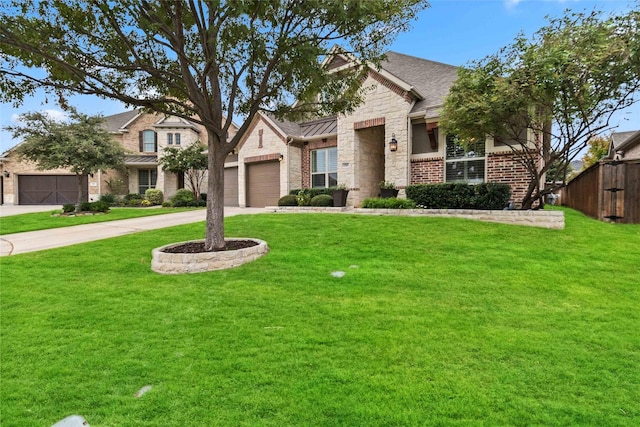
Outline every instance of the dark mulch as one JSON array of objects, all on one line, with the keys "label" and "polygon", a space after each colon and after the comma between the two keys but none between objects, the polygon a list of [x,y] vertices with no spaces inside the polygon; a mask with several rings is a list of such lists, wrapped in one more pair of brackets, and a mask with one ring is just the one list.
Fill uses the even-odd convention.
[{"label": "dark mulch", "polygon": [[[204,240],[200,242],[190,242],[179,245],[174,246],[164,249],[163,252],[170,253],[196,253],[211,252],[206,250],[205,249]],[[225,247],[222,251],[229,251],[243,249],[259,245],[257,242],[250,240],[235,240],[233,241],[226,241]]]}]

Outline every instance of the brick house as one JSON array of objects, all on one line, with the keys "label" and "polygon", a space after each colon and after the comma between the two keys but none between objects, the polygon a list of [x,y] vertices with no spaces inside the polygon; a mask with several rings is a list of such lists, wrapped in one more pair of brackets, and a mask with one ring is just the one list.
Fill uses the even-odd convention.
[{"label": "brick house", "polygon": [[[510,184],[512,191],[512,200],[519,201],[524,195],[530,178],[526,169],[515,161],[513,153],[507,145],[489,138],[465,149],[455,144],[455,138],[438,130],[439,113],[449,89],[457,76],[457,67],[389,51],[380,71],[371,67],[362,85],[368,89],[363,103],[352,114],[321,118],[312,121],[295,123],[278,121],[264,112],[256,115],[238,147],[238,189],[240,206],[256,206],[276,205],[278,199],[293,189],[345,185],[349,190],[348,205],[357,206],[366,198],[379,194],[378,182],[392,181],[402,196],[407,185],[423,183],[462,182],[497,182]],[[348,59],[339,54],[327,60],[327,66],[335,72],[351,67]]]},{"label": "brick house", "polygon": [[[99,199],[102,194],[108,193],[119,194],[136,193],[143,194],[149,188],[157,188],[163,191],[165,198],[172,196],[180,188],[186,187],[184,177],[173,173],[164,172],[158,163],[158,157],[167,146],[185,147],[197,141],[207,144],[207,134],[203,127],[191,121],[176,117],[145,113],[138,110],[133,110],[105,117],[104,128],[112,134],[113,138],[121,143],[126,152],[125,169],[121,171],[110,170],[85,177],[85,200],[94,201]],[[18,160],[16,155],[11,148],[0,157],[0,173],[2,188],[2,204],[61,204],[76,202],[77,182],[75,175],[64,169],[40,171],[32,163]],[[225,202],[229,205],[238,206],[237,185],[237,171],[236,156],[230,155],[225,168],[225,181],[228,187],[225,188]],[[237,131],[237,127],[232,125],[230,137]]]}]

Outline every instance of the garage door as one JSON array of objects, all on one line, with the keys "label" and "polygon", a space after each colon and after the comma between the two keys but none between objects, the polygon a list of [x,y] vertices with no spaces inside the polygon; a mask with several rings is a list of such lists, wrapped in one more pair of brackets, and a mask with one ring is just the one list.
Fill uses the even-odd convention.
[{"label": "garage door", "polygon": [[[74,175],[20,175],[18,178],[18,203],[22,205],[40,205],[76,203],[77,195],[77,177]],[[88,190],[87,177],[83,177],[83,194],[82,201],[88,201]]]},{"label": "garage door", "polygon": [[271,162],[251,164],[247,164],[247,206],[254,207],[276,206],[280,196],[280,162]]},{"label": "garage door", "polygon": [[224,183],[225,187],[224,192],[224,206],[239,206],[238,195],[238,168],[236,167],[224,168]]}]

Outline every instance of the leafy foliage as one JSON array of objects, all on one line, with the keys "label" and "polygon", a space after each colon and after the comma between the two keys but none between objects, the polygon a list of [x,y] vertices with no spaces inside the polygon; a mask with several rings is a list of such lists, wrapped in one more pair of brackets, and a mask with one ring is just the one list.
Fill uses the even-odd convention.
[{"label": "leafy foliage", "polygon": [[332,207],[333,205],[333,197],[329,195],[325,194],[321,194],[316,196],[311,199],[310,204],[311,206],[322,207]]},{"label": "leafy foliage", "polygon": [[297,206],[297,199],[295,195],[286,195],[280,198],[278,202],[278,206]]},{"label": "leafy foliage", "polygon": [[386,198],[366,198],[363,202],[361,207],[374,209],[378,208],[383,209],[413,209],[416,207],[416,203],[410,199]]},{"label": "leafy foliage", "polygon": [[20,124],[6,128],[16,138],[22,138],[23,142],[14,149],[19,157],[34,162],[39,170],[49,170],[61,168],[69,170],[78,177],[78,189],[76,205],[76,211],[79,212],[83,189],[83,177],[99,171],[117,167],[124,162],[124,150],[117,142],[113,140],[108,132],[102,129],[103,119],[99,116],[89,116],[69,109],[70,123],[57,122],[43,112],[31,112],[20,115],[19,120]]},{"label": "leafy foliage", "polygon": [[[209,173],[207,191],[209,195],[205,242],[208,249],[224,248],[224,161],[244,136],[259,109],[271,111],[278,117],[334,114],[352,111],[363,99],[361,80],[370,64],[380,64],[386,47],[428,3],[424,0],[374,0],[349,2],[318,0],[274,2],[256,0],[195,2],[183,0],[155,2],[96,0],[38,1],[8,0],[0,10],[0,100],[18,103],[37,88],[44,88],[64,101],[70,93],[94,94],[160,113],[186,118],[204,126],[207,132]],[[353,61],[353,67],[335,73],[320,60],[340,52]],[[230,125],[239,115],[245,119],[238,132],[227,141]]]},{"label": "leafy foliage", "polygon": [[161,205],[163,202],[164,196],[162,191],[158,189],[150,189],[152,188],[145,190],[145,198],[151,202],[151,204],[156,205]]},{"label": "leafy foliage", "polygon": [[411,185],[406,188],[407,197],[415,202],[417,206],[428,209],[486,209],[493,210],[502,209],[507,206],[510,198],[511,192],[509,185],[496,183],[483,183],[474,185],[461,183],[444,183],[442,184],[429,184]]},{"label": "leafy foliage", "polygon": [[197,142],[185,148],[171,147],[166,147],[163,151],[163,155],[159,160],[163,170],[179,174],[184,174],[196,198],[200,198],[201,188],[206,172],[208,164],[207,154],[203,154],[207,147]]},{"label": "leafy foliage", "polygon": [[596,163],[601,159],[605,157],[608,153],[609,148],[611,139],[608,137],[597,136],[589,139],[587,152],[582,159],[583,168],[585,169],[592,165]]},{"label": "leafy foliage", "polygon": [[179,189],[171,198],[170,200],[173,207],[181,207],[188,206],[190,202],[194,202],[195,198],[193,192],[185,189]]},{"label": "leafy foliage", "polygon": [[542,178],[555,162],[570,163],[594,136],[610,130],[609,120],[614,113],[638,101],[640,85],[640,10],[633,10],[623,14],[604,17],[601,13],[569,13],[558,19],[552,19],[529,40],[521,36],[499,52],[460,70],[458,78],[445,102],[441,125],[447,132],[455,134],[463,141],[483,140],[488,135],[505,143],[513,152],[517,161],[526,167],[530,177],[527,193],[522,201],[523,208],[532,208],[537,201],[539,207],[544,206],[544,196],[556,190],[562,183],[543,188]]}]

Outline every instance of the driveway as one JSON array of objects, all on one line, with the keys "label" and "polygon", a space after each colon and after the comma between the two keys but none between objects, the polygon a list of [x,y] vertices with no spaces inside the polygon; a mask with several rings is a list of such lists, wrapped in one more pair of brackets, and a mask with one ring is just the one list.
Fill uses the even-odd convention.
[{"label": "driveway", "polygon": [[46,212],[61,211],[61,205],[0,205],[0,217],[16,215],[28,213],[42,212]]},{"label": "driveway", "polygon": [[[0,236],[0,256],[4,256],[37,251],[66,246],[130,234],[138,232],[203,221],[206,219],[206,209],[199,209],[191,211],[169,214],[89,224],[45,230],[11,234]],[[247,208],[225,207],[225,217],[243,214],[252,214],[268,212],[262,208]],[[53,210],[60,207],[54,207]]]}]

